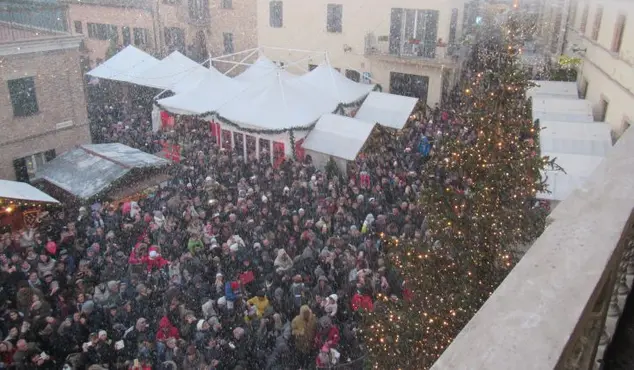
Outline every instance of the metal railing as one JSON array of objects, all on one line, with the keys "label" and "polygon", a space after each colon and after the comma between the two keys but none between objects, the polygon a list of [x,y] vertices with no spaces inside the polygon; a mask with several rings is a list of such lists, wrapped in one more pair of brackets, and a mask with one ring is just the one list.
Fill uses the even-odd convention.
[{"label": "metal railing", "polygon": [[387,36],[377,37],[371,33],[366,35],[365,42],[365,56],[391,56],[397,58],[429,60],[441,60],[443,61],[460,58],[460,45],[456,44],[447,44],[414,39],[406,40],[402,40],[396,43],[394,41],[390,42]]}]

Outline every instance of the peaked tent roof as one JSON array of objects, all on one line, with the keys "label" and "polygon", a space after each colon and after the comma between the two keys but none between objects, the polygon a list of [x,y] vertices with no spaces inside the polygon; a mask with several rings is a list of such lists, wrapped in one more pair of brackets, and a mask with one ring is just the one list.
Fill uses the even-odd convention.
[{"label": "peaked tent roof", "polygon": [[188,78],[182,81],[173,88],[177,90],[188,83],[196,84],[194,88],[187,89],[183,88],[185,92],[179,93],[171,97],[160,99],[158,103],[173,113],[180,114],[200,114],[216,110],[228,102],[241,92],[248,88],[248,84],[238,81],[226,76],[214,69],[208,69],[204,76],[201,80],[195,81]]},{"label": "peaked tent roof", "polygon": [[160,89],[169,89],[187,76],[193,73],[197,70],[206,68],[195,62],[177,51],[175,51],[145,70],[136,77],[137,84]]},{"label": "peaked tent roof", "polygon": [[316,68],[298,78],[303,82],[309,84],[324,91],[337,99],[342,103],[351,103],[361,99],[374,90],[375,85],[359,83],[346,78],[343,74],[326,64],[321,64]]},{"label": "peaked tent roof", "polygon": [[259,82],[264,80],[273,81],[277,81],[278,75],[283,80],[297,78],[297,76],[288,72],[284,69],[279,67],[273,61],[261,55],[257,60],[242,73],[234,78],[237,80],[247,82]]},{"label": "peaked tent roof", "polygon": [[22,201],[28,201],[50,203],[61,203],[47,194],[27,183],[5,180],[0,180],[0,198]]},{"label": "peaked tent roof", "polygon": [[345,116],[333,114],[325,114],[319,118],[313,130],[311,131],[302,145],[306,149],[349,160],[354,160],[365,143],[376,124],[363,121]]},{"label": "peaked tent roof", "polygon": [[382,126],[400,130],[404,127],[408,120],[419,99],[409,97],[379,92],[370,92],[358,111],[355,117],[360,120],[377,123]]},{"label": "peaked tent roof", "polygon": [[236,96],[218,109],[217,113],[223,117],[232,121],[259,128],[275,130],[288,129],[294,127],[306,128],[318,120],[321,115],[334,112],[339,104],[334,98],[303,83],[297,79],[287,79],[282,70],[273,72],[278,83],[271,83],[267,77],[261,83],[253,85]]},{"label": "peaked tent roof", "polygon": [[125,48],[98,66],[87,73],[88,75],[99,78],[124,82],[137,83],[136,77],[159,62],[159,60],[148,54],[138,49],[131,45]]},{"label": "peaked tent roof", "polygon": [[580,99],[567,99],[542,95],[533,97],[532,104],[532,115],[533,119],[540,119],[540,121],[556,121],[579,122],[594,122],[592,105],[589,101]]}]

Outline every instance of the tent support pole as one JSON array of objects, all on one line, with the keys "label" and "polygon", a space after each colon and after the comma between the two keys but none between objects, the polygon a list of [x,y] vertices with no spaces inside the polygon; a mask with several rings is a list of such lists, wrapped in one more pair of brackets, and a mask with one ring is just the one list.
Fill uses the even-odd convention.
[{"label": "tent support pole", "polygon": [[230,54],[222,55],[218,57],[213,57],[208,60],[213,61],[219,61],[232,62],[222,59],[230,57],[247,53],[250,53],[250,55],[254,54],[252,53],[259,50],[258,48],[251,48],[253,49],[249,49],[234,53]]},{"label": "tent support pole", "polygon": [[240,65],[250,65],[245,63],[244,63],[247,59],[251,58],[255,53],[259,51],[259,49],[255,48],[257,49],[254,49],[244,58],[237,63],[235,62],[224,61],[224,62],[233,63],[234,65],[226,72],[223,74],[227,75]]}]

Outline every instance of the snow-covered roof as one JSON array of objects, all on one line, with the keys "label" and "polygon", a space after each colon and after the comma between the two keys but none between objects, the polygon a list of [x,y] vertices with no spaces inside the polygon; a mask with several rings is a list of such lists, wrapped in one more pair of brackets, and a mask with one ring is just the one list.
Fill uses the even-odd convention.
[{"label": "snow-covered roof", "polygon": [[254,82],[259,83],[263,81],[276,82],[278,78],[286,80],[297,78],[297,76],[276,65],[273,61],[261,55],[257,60],[242,73],[235,77],[236,80],[244,82]]},{"label": "snow-covered roof", "polygon": [[547,188],[552,193],[541,193],[537,195],[539,199],[555,200],[559,201],[563,200],[575,190],[583,185],[586,180],[594,171],[599,165],[604,157],[596,156],[543,152],[543,156],[548,156],[552,159],[556,158],[555,163],[563,168],[565,172],[553,169],[549,169],[543,172],[543,176],[548,177],[546,178]]},{"label": "snow-covered roof", "polygon": [[305,149],[349,160],[354,160],[365,143],[376,124],[349,117],[333,114],[327,114],[322,116],[317,122],[315,127],[309,134],[302,145]]},{"label": "snow-covered roof", "polygon": [[351,103],[360,100],[372,91],[376,87],[373,85],[360,83],[350,80],[338,71],[326,64],[322,64],[311,71],[299,77],[300,80],[325,92],[334,97],[341,103]]},{"label": "snow-covered roof", "polygon": [[64,153],[44,165],[44,167],[36,173],[35,181],[43,180],[56,186],[81,199],[89,199],[105,190],[110,185],[135,169],[165,167],[171,162],[164,159],[118,143],[98,144],[83,145]]},{"label": "snow-covered roof", "polygon": [[27,201],[51,203],[59,203],[59,201],[38,189],[27,183],[5,180],[0,180],[0,198],[19,201]]},{"label": "snow-covered roof", "polygon": [[537,96],[533,98],[532,107],[533,119],[540,119],[540,121],[553,121],[576,122],[594,122],[591,102],[580,99],[569,99],[555,98],[547,96]]},{"label": "snow-covered roof", "polygon": [[533,97],[533,99],[544,96],[563,99],[578,99],[578,91],[577,84],[573,82],[545,81],[537,80],[532,82],[538,85],[528,89],[527,94],[526,92],[527,97]]},{"label": "snow-covered roof", "polygon": [[160,89],[169,89],[197,70],[206,70],[207,68],[195,62],[177,51],[175,51],[152,66],[146,69],[135,78],[137,84]]},{"label": "snow-covered roof", "polygon": [[540,145],[542,152],[574,154],[597,156],[605,156],[612,146],[611,131],[609,124],[596,122],[590,123],[568,122],[541,121],[539,126],[543,129],[540,132]]},{"label": "snow-covered roof", "polygon": [[402,129],[407,122],[418,101],[416,98],[402,96],[379,92],[370,92],[367,97],[356,114],[355,118],[364,121],[377,123],[383,126],[395,129]]},{"label": "snow-covered roof", "polygon": [[86,73],[93,77],[124,82],[138,83],[137,78],[139,75],[159,62],[159,60],[141,50],[130,45],[125,48],[90,71]]}]

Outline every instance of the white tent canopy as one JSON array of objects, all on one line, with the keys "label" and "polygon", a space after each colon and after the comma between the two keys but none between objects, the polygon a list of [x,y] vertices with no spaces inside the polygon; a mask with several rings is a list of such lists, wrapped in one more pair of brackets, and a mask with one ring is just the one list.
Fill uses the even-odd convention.
[{"label": "white tent canopy", "polygon": [[526,93],[527,97],[533,97],[533,99],[541,97],[547,97],[565,99],[579,99],[578,93],[577,84],[573,82],[545,81],[539,81],[531,81],[537,85],[529,89]]},{"label": "white tent canopy", "polygon": [[[214,69],[207,69],[206,75],[202,79],[197,82],[197,86],[189,91],[159,100],[158,103],[173,113],[180,114],[200,114],[211,111],[215,111],[220,107],[227,103],[241,92],[248,88],[248,85],[239,81],[230,78],[226,76]],[[183,80],[181,84],[186,83]]]},{"label": "white tent canopy", "polygon": [[174,52],[145,70],[136,77],[137,84],[160,89],[170,89],[175,85],[181,81],[187,76],[192,74],[199,70],[203,71],[207,69],[203,66],[195,62],[177,51]]},{"label": "white tent canopy", "polygon": [[310,133],[302,145],[305,149],[349,160],[354,160],[370,135],[375,125],[374,123],[370,123],[357,119],[339,115],[331,114],[327,114],[322,116],[317,122],[314,129]]},{"label": "white tent canopy", "polygon": [[242,73],[234,78],[237,80],[247,82],[261,82],[264,80],[271,82],[277,82],[277,79],[287,80],[297,78],[297,76],[288,72],[284,69],[279,67],[269,59],[261,55],[257,60]]},{"label": "white tent canopy", "polygon": [[538,194],[538,198],[543,199],[560,201],[565,199],[572,192],[583,185],[585,181],[599,165],[604,157],[594,156],[569,154],[553,153],[544,152],[543,155],[548,156],[552,159],[556,158],[555,163],[563,168],[564,172],[553,169],[545,170],[542,176],[547,176],[547,188],[552,193],[542,193]]},{"label": "white tent canopy", "polygon": [[240,93],[224,105],[218,108],[217,113],[223,117],[234,122],[265,129],[288,129],[292,127],[306,127],[317,121],[321,115],[334,112],[339,104],[334,98],[303,83],[297,79],[286,79],[281,71],[273,71],[278,83],[271,83],[265,78],[260,84],[253,84],[248,88]]},{"label": "white tent canopy", "polygon": [[375,85],[364,84],[353,81],[347,78],[338,71],[326,64],[322,64],[313,70],[299,77],[303,82],[322,90],[334,97],[341,103],[351,103],[360,100],[372,91],[375,87]]},{"label": "white tent canopy", "polygon": [[542,152],[560,153],[599,156],[605,156],[612,146],[611,132],[610,125],[603,123],[589,123],[567,122],[541,121],[539,126],[543,129],[540,132],[540,146]]},{"label": "white tent canopy", "polygon": [[383,126],[395,129],[402,129],[407,122],[419,99],[379,92],[371,92],[367,97],[356,114],[355,118],[365,121],[377,123]]},{"label": "white tent canopy", "polygon": [[43,202],[50,203],[59,203],[59,201],[29,184],[21,182],[5,180],[0,180],[0,198],[5,198],[10,200],[23,201]]},{"label": "white tent canopy", "polygon": [[131,45],[129,45],[118,53],[87,73],[90,76],[98,78],[133,83],[138,83],[137,77],[150,68],[159,62],[159,60],[148,54],[138,49]]},{"label": "white tent canopy", "polygon": [[540,119],[540,121],[555,121],[578,122],[594,122],[591,102],[586,100],[576,99],[568,99],[554,98],[546,96],[538,96],[533,99],[532,104],[533,119]]}]

